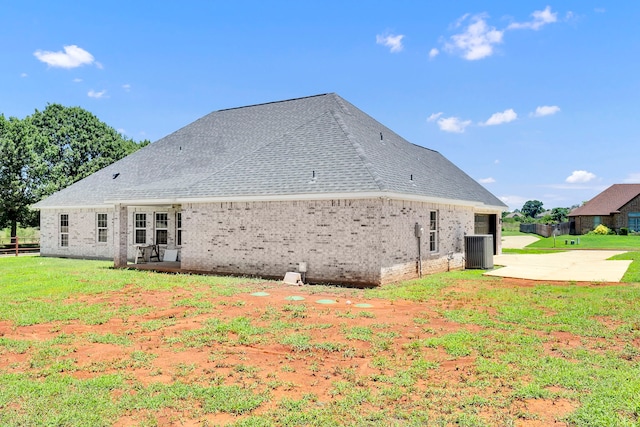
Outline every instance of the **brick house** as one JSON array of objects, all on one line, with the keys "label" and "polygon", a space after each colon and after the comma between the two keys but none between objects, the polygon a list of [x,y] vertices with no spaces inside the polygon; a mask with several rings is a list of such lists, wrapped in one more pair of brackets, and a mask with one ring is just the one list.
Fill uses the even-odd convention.
[{"label": "brick house", "polygon": [[576,234],[585,234],[602,224],[617,232],[622,228],[628,228],[629,231],[640,232],[640,184],[614,184],[583,205],[571,211],[568,216],[575,224],[575,230]]},{"label": "brick house", "polygon": [[[506,205],[436,151],[413,145],[334,93],[218,111],[207,115],[34,205],[41,211],[41,256],[114,259],[116,267],[124,267],[135,258],[138,244],[159,246],[161,255],[168,248],[179,250],[180,269],[187,271],[282,278],[286,271],[296,271],[302,261],[307,264],[307,281],[374,285],[464,267],[464,235],[481,233],[494,235],[494,253],[501,252],[500,216]],[[417,238],[416,224],[424,233]]]}]

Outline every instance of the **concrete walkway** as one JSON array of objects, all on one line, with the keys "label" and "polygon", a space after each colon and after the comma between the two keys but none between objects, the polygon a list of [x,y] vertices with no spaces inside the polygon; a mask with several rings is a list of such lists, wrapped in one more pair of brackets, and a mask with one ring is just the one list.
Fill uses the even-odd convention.
[{"label": "concrete walkway", "polygon": [[[606,260],[625,251],[589,250],[572,250],[574,251],[558,252],[546,254],[506,254],[493,256],[496,269],[486,272],[485,275],[536,280],[563,281],[610,282],[619,282],[625,273],[632,261],[628,260]],[[505,266],[501,268],[497,266]]]},{"label": "concrete walkway", "polygon": [[517,249],[522,249],[532,243],[536,242],[540,238],[533,236],[526,235],[522,236],[502,236],[502,248]]}]

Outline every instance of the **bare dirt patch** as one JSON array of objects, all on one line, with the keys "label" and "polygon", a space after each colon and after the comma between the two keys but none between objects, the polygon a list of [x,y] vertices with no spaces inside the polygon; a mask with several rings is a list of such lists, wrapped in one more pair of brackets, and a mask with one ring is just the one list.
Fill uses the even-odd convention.
[{"label": "bare dirt patch", "polygon": [[[416,302],[363,299],[356,290],[347,296],[319,293],[312,287],[286,287],[276,283],[261,286],[259,290],[269,295],[255,296],[256,288],[233,296],[212,297],[202,288],[150,291],[128,286],[120,291],[76,298],[72,301],[123,309],[120,314],[101,324],[90,325],[77,321],[16,327],[5,322],[0,323],[0,336],[10,339],[47,342],[64,337],[57,346],[65,350],[56,360],[70,360],[69,375],[82,379],[123,372],[130,383],[140,385],[181,383],[207,385],[235,385],[269,395],[269,399],[250,414],[258,415],[273,411],[283,399],[297,400],[313,395],[319,406],[345,394],[339,384],[361,384],[387,397],[383,404],[404,404],[431,399],[435,402],[429,411],[436,415],[447,408],[438,405],[438,387],[455,397],[458,388],[460,399],[495,399],[497,395],[510,393],[499,386],[464,388],[477,379],[476,355],[453,356],[441,347],[425,345],[425,340],[463,331],[476,332],[480,327],[452,322],[442,316],[443,301]],[[577,404],[566,399],[526,399],[507,406],[481,406],[477,416],[490,424],[508,416],[519,419],[517,426],[565,425],[559,419],[576,408]],[[195,409],[130,410],[116,422],[117,426],[134,426],[152,418],[157,425],[222,425],[237,421],[248,414],[204,413]],[[32,371],[33,350],[23,353],[1,355],[0,369],[10,373]],[[419,362],[433,367],[421,370],[417,382],[396,395],[394,385],[402,381],[400,374],[415,367]],[[531,281],[505,279],[499,286],[533,286]],[[456,302],[456,309],[475,308],[474,300]],[[557,338],[567,345],[577,342],[575,337],[565,334]],[[470,290],[462,285],[456,292]],[[114,399],[121,398],[116,390]],[[323,300],[335,301],[327,305]]]}]

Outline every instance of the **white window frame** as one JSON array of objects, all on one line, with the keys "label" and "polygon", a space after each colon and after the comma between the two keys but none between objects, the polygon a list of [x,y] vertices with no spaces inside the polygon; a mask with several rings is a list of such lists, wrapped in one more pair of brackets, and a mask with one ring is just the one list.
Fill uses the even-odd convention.
[{"label": "white window frame", "polygon": [[96,213],[96,239],[98,243],[108,243],[108,213]]},{"label": "white window frame", "polygon": [[[167,212],[155,212],[154,215],[155,235],[154,244],[164,245],[168,245],[168,234],[169,220],[169,216]],[[164,238],[162,239],[159,238],[159,232],[164,232]]]},{"label": "white window frame", "polygon": [[176,212],[176,246],[182,246],[182,212]]},{"label": "white window frame", "polygon": [[429,214],[429,251],[433,253],[438,251],[438,211],[430,211]]},{"label": "white window frame", "polygon": [[69,214],[59,214],[59,231],[60,239],[59,241],[60,247],[69,247]]},{"label": "white window frame", "polygon": [[[147,244],[147,235],[146,212],[134,212],[134,244]],[[139,239],[139,236],[143,236],[143,239]],[[138,231],[144,232],[139,235]],[[141,225],[144,224],[144,226]]]}]

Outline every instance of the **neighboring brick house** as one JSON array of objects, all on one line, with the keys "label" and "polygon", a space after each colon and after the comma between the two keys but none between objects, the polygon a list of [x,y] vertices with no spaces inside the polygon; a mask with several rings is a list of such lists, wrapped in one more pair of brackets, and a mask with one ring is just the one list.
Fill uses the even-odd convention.
[{"label": "neighboring brick house", "polygon": [[[34,205],[41,211],[41,254],[45,256],[114,259],[116,267],[124,267],[135,257],[135,244],[153,244],[162,248],[179,248],[180,268],[185,271],[282,277],[288,271],[295,271],[301,262],[307,263],[307,281],[362,284],[381,284],[464,266],[464,235],[490,232],[494,237],[494,252],[501,253],[500,216],[506,205],[436,151],[411,144],[334,93],[309,97],[217,111],[205,116]],[[416,224],[424,230],[422,237],[416,237]]]},{"label": "neighboring brick house", "polygon": [[585,234],[602,224],[618,232],[622,228],[628,228],[629,231],[640,232],[640,184],[614,184],[583,205],[571,211],[569,215],[570,219],[575,222],[575,230],[576,234]]}]

